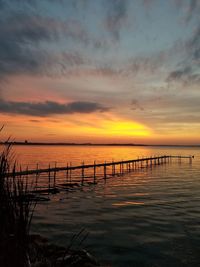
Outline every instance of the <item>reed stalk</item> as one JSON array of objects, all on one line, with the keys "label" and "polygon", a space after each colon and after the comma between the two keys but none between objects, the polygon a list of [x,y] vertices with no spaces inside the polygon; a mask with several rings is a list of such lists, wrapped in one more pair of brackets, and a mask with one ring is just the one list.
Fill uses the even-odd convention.
[{"label": "reed stalk", "polygon": [[[6,145],[0,153],[0,266],[9,267],[13,266],[18,267],[25,267],[30,266],[29,255],[29,237],[31,222],[35,205],[37,204],[30,196],[29,192],[28,181],[25,177],[15,177],[16,163],[12,161],[11,145]],[[6,175],[11,172],[13,174],[9,177]]]}]

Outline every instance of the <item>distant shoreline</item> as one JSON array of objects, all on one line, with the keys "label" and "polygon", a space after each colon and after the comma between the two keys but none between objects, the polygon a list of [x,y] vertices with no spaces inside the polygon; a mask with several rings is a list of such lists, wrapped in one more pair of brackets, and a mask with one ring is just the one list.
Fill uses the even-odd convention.
[{"label": "distant shoreline", "polygon": [[142,144],[126,143],[122,144],[124,143],[63,143],[55,142],[57,143],[39,142],[0,142],[0,145],[5,145],[5,144],[9,145],[13,145],[32,146],[135,146],[142,146],[147,147],[145,146],[154,147],[200,147],[200,145],[178,145],[168,144],[170,145],[164,144],[159,144],[155,145],[151,144]]}]

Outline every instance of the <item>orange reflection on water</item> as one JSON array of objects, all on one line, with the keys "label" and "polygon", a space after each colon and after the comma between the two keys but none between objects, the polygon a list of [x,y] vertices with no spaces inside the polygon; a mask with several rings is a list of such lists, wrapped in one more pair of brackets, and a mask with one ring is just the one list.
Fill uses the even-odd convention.
[{"label": "orange reflection on water", "polygon": [[136,159],[139,157],[143,157],[152,155],[156,154],[154,150],[150,147],[118,146],[76,146],[14,146],[13,150],[18,159],[18,162],[23,165],[29,164],[34,164],[35,167],[37,163],[39,163],[39,167],[44,166],[48,167],[48,164],[56,161],[58,166],[64,166],[68,163],[71,162],[73,166],[80,165],[84,161],[85,164],[90,164],[96,161],[96,163],[108,162],[114,161],[118,161],[132,159]]},{"label": "orange reflection on water", "polygon": [[125,202],[113,203],[112,206],[122,206],[137,205],[144,205],[145,203],[144,202],[132,201],[123,201]]}]

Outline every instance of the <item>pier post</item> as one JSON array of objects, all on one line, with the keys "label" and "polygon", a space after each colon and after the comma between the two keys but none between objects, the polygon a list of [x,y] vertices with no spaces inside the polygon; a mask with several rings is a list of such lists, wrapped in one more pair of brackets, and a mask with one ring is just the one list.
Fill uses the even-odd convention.
[{"label": "pier post", "polygon": [[106,178],[106,162],[105,160],[104,169],[104,178],[106,181],[107,176]]},{"label": "pier post", "polygon": [[27,172],[26,177],[26,186],[28,186],[28,167],[27,165],[26,172]]},{"label": "pier post", "polygon": [[56,184],[56,169],[57,163],[55,161],[55,166],[54,175],[53,186],[55,190]]},{"label": "pier post", "polygon": [[66,182],[68,182],[68,178],[69,174],[68,176],[69,169],[68,171],[69,166],[68,168],[68,162],[67,164],[66,177]]},{"label": "pier post", "polygon": [[115,176],[115,163],[113,166],[113,171],[114,171],[113,175]]},{"label": "pier post", "polygon": [[82,162],[82,186],[84,183],[84,162]]},{"label": "pier post", "polygon": [[20,164],[20,179],[22,175],[21,176],[22,168]]},{"label": "pier post", "polygon": [[94,160],[94,184],[96,181],[96,162]]},{"label": "pier post", "polygon": [[72,163],[70,161],[70,167],[69,172],[70,184],[72,181],[72,173],[71,166],[72,168]]},{"label": "pier post", "polygon": [[112,176],[115,176],[115,165],[112,159]]},{"label": "pier post", "polygon": [[131,169],[130,162],[128,163],[129,171],[130,173]]},{"label": "pier post", "polygon": [[39,167],[37,162],[37,166],[36,169],[37,167],[36,171],[37,169],[36,176],[36,189],[37,191],[38,178],[39,174],[38,171]]},{"label": "pier post", "polygon": [[49,167],[48,178],[48,187],[50,191],[51,183],[51,173],[50,168],[51,170],[50,165],[49,163]]}]

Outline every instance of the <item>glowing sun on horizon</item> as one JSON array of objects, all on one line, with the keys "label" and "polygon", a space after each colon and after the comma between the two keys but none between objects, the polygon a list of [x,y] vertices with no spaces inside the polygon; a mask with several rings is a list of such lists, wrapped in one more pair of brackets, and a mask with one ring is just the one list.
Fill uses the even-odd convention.
[{"label": "glowing sun on horizon", "polygon": [[119,136],[128,137],[143,137],[150,136],[152,132],[148,127],[138,122],[131,121],[119,119],[115,119],[109,120],[105,119],[107,120],[100,120],[95,121],[93,126],[84,126],[86,125],[78,126],[76,125],[74,129],[72,126],[71,130],[76,132],[77,130],[80,134],[87,135],[100,136],[104,137],[107,136],[111,137],[112,136],[116,136],[121,137]]}]

